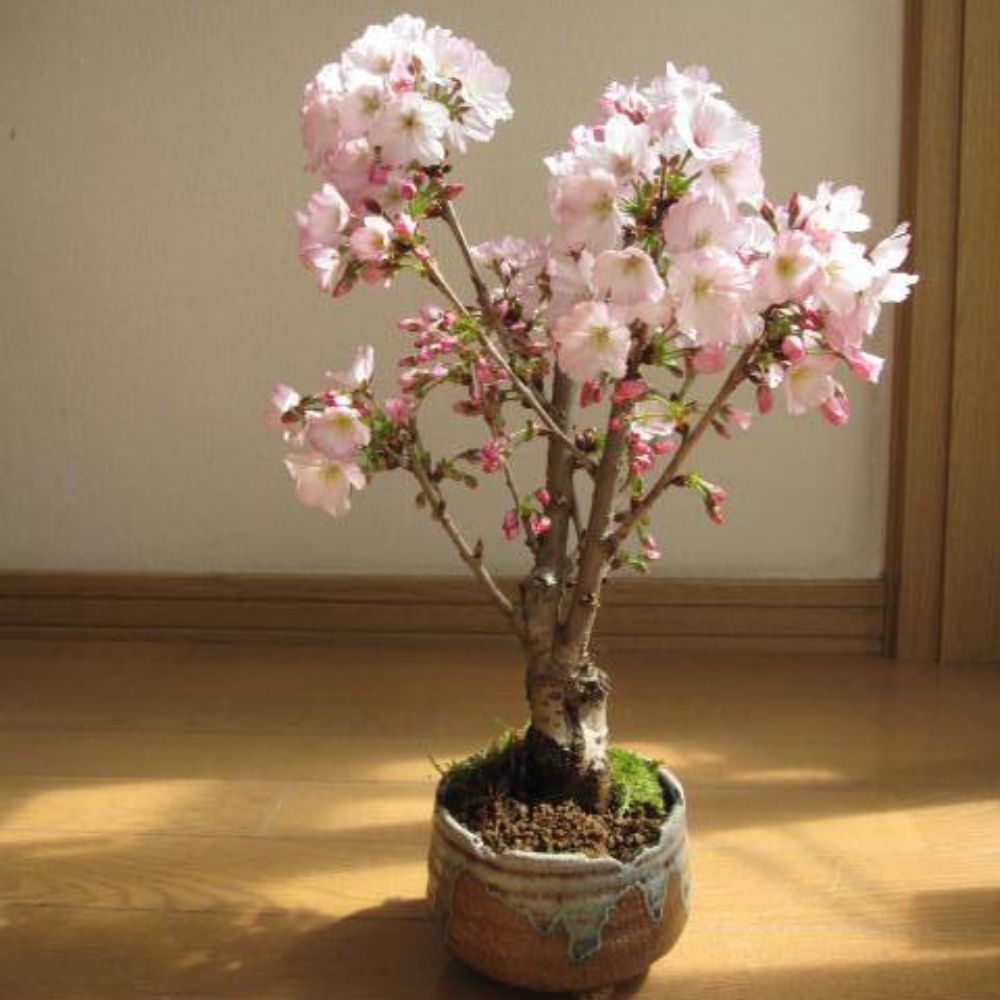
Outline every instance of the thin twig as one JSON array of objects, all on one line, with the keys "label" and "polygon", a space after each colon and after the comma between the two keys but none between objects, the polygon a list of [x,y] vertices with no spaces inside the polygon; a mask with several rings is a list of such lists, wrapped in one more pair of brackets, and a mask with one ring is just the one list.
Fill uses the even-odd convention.
[{"label": "thin twig", "polygon": [[736,389],[746,377],[746,365],[760,344],[756,340],[747,346],[695,426],[687,433],[665,469],[654,484],[624,517],[615,530],[606,537],[605,544],[609,554],[613,553],[676,478],[685,460]]},{"label": "thin twig", "polygon": [[[477,337],[490,356],[502,369],[529,408],[535,411],[548,432],[561,439],[577,461],[592,474],[596,468],[594,462],[578,448],[568,433],[558,425],[545,402],[518,376],[493,342],[477,325],[476,330]],[[442,217],[452,233],[468,269],[482,317],[499,336],[503,337],[504,331],[490,299],[489,291],[479,272],[460,222],[451,202],[446,202],[442,212]],[[468,311],[448,285],[432,259],[426,263],[432,281],[463,314],[468,315]]]},{"label": "thin twig", "polygon": [[[526,405],[535,412],[547,432],[561,439],[577,460],[589,470],[593,470],[594,466],[592,460],[584,453],[578,449],[572,440],[557,424],[547,409],[534,392],[515,372],[494,342],[476,322],[474,329],[477,339],[493,361],[500,367]],[[469,311],[450,286],[433,259],[425,262],[425,270],[429,280],[462,315],[469,316]]]},{"label": "thin twig", "polygon": [[501,590],[483,561],[482,546],[481,542],[474,548],[467,542],[448,511],[446,502],[441,492],[431,479],[420,454],[418,438],[408,447],[408,468],[416,479],[432,515],[440,524],[455,546],[461,558],[482,583],[505,616],[516,621],[514,605]]}]

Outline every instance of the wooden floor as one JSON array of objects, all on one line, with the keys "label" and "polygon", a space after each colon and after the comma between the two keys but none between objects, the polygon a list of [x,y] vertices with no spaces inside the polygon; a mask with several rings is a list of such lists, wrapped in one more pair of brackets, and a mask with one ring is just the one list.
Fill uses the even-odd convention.
[{"label": "wooden floor", "polygon": [[[423,909],[424,861],[434,777],[428,754],[443,760],[463,754],[490,736],[496,720],[521,721],[516,651],[500,642],[414,644],[399,640],[342,643],[331,647],[12,641],[0,645],[0,999],[163,1000],[170,998],[281,1000],[498,999],[520,996],[468,973],[443,955]],[[768,1000],[877,997],[904,1000],[1000,997],[1000,669],[901,665],[870,659],[671,658],[668,651],[615,649],[606,659],[616,674],[615,728],[619,741],[664,759],[685,780],[691,804],[694,911],[684,939],[633,993],[642,997]]]}]

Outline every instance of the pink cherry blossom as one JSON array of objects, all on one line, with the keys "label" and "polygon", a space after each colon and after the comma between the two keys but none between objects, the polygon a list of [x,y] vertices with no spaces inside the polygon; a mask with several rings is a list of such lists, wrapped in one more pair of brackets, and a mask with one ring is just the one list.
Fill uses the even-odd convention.
[{"label": "pink cherry blossom", "polygon": [[342,70],[340,64],[330,64],[323,67],[305,87],[301,112],[301,123],[302,141],[307,153],[306,168],[314,172],[323,168],[335,154],[344,137],[340,113],[340,102],[344,91]]},{"label": "pink cherry blossom", "polygon": [[345,371],[327,371],[325,375],[327,383],[332,391],[342,393],[349,393],[371,381],[374,371],[374,348],[370,345],[365,345],[358,348],[350,367]]},{"label": "pink cherry blossom", "polygon": [[382,216],[370,215],[365,217],[363,225],[354,230],[350,237],[350,246],[353,253],[359,260],[370,262],[381,262],[386,258],[392,247],[394,233],[392,224]]},{"label": "pink cherry blossom", "polygon": [[447,109],[440,103],[427,99],[415,92],[409,92],[390,99],[371,131],[371,142],[380,148],[385,159],[392,164],[405,165],[413,161],[428,165],[440,163],[445,155],[443,140],[448,126],[449,118]]},{"label": "pink cherry blossom", "polygon": [[595,170],[588,174],[575,174],[553,177],[550,189],[550,202],[554,218],[561,228],[561,237],[568,247],[585,247],[597,251],[611,247],[616,243],[623,224],[623,219],[617,203],[617,182],[613,175],[603,170]]},{"label": "pink cherry blossom", "polygon": [[705,161],[693,186],[693,191],[714,198],[735,208],[744,203],[756,207],[762,203],[764,192],[764,180],[761,171],[761,151],[759,137],[756,135],[734,153]]},{"label": "pink cherry blossom", "polygon": [[750,281],[746,268],[738,258],[723,251],[710,248],[681,256],[675,261],[668,274],[669,287],[677,303],[676,316],[679,327],[699,344],[725,344],[745,340],[752,328],[748,308]]},{"label": "pink cherry blossom", "polygon": [[267,428],[273,432],[285,434],[287,440],[290,433],[290,429],[282,418],[300,404],[301,398],[297,391],[284,383],[278,383],[272,391],[269,405],[265,419]]},{"label": "pink cherry blossom", "polygon": [[676,438],[676,422],[667,403],[661,399],[642,400],[634,406],[630,415],[630,426],[632,434],[658,451],[657,443],[664,440],[673,442]]},{"label": "pink cherry blossom", "polygon": [[685,107],[675,118],[674,126],[679,136],[696,161],[717,161],[734,156],[756,140],[757,128],[741,117],[729,103],[715,96],[706,96]]},{"label": "pink cherry blossom", "polygon": [[819,185],[815,198],[811,199],[800,197],[802,212],[806,219],[805,225],[807,230],[821,239],[830,238],[839,233],[852,233],[865,231],[870,227],[871,219],[861,211],[864,193],[860,187],[850,185],[835,189],[828,181]]},{"label": "pink cherry blossom", "polygon": [[559,365],[571,378],[582,381],[596,378],[603,373],[618,379],[625,375],[627,358],[631,343],[631,334],[615,309],[602,302],[585,302],[577,305],[557,322],[553,332]]},{"label": "pink cherry blossom", "polygon": [[723,202],[701,195],[688,195],[672,206],[663,219],[662,226],[665,247],[672,255],[711,247],[735,253],[746,243],[749,230],[746,220],[732,213]]},{"label": "pink cherry blossom", "polygon": [[756,273],[755,287],[760,307],[790,301],[801,302],[810,294],[818,278],[821,262],[820,254],[813,245],[808,235],[799,230],[785,230],[778,235],[769,256],[764,259]]},{"label": "pink cherry blossom", "polygon": [[817,298],[831,309],[842,312],[850,309],[854,304],[859,293],[869,288],[876,273],[872,263],[866,258],[864,246],[837,232],[826,242],[815,284]]},{"label": "pink cherry blossom", "polygon": [[616,114],[609,118],[598,130],[586,129],[579,132],[571,156],[577,163],[576,173],[587,173],[597,169],[613,175],[621,186],[643,175],[648,175],[656,166],[656,157],[650,146],[650,133],[647,126],[635,123],[625,116]]},{"label": "pink cherry blossom", "polygon": [[551,294],[548,310],[548,317],[550,324],[555,322],[579,302],[593,298],[595,294],[593,275],[595,261],[593,255],[586,249],[573,254],[557,254],[550,257],[546,264],[546,268]]},{"label": "pink cherry blossom", "polygon": [[359,137],[346,142],[326,161],[324,174],[334,184],[354,211],[359,211],[366,199],[380,192],[381,185],[376,183],[376,170],[377,164],[375,154],[367,138]]},{"label": "pink cherry blossom", "polygon": [[637,247],[630,247],[622,251],[608,250],[598,255],[595,261],[593,274],[594,284],[599,295],[609,297],[612,302],[619,305],[630,305],[661,300],[665,292],[665,285],[649,255]]},{"label": "pink cherry blossom", "polygon": [[728,350],[725,344],[708,344],[693,353],[691,365],[697,373],[703,375],[712,375],[721,372],[726,366],[728,359]]},{"label": "pink cherry blossom", "polygon": [[506,440],[502,438],[495,438],[485,444],[480,450],[479,454],[482,471],[487,474],[496,473],[503,465],[506,458]]},{"label": "pink cherry blossom", "polygon": [[325,457],[341,460],[353,460],[361,447],[367,446],[371,438],[371,431],[355,409],[349,405],[339,403],[328,408],[321,415],[309,417],[305,437],[310,446]]},{"label": "pink cherry blossom", "polygon": [[362,490],[366,483],[365,475],[356,463],[329,458],[313,452],[290,452],[285,459],[286,468],[295,483],[297,497],[304,505],[317,507],[334,517],[343,516],[350,508],[351,489]]},{"label": "pink cherry blossom", "polygon": [[340,266],[339,246],[342,234],[350,218],[350,211],[346,202],[334,186],[327,183],[311,196],[305,212],[299,212],[296,217],[299,233],[299,252],[302,263],[316,274],[320,288],[324,291],[331,291]]},{"label": "pink cherry blossom", "polygon": [[852,372],[858,377],[868,382],[875,383],[879,381],[885,362],[884,358],[855,348],[846,355],[847,362]]},{"label": "pink cherry blossom", "polygon": [[338,114],[345,137],[354,138],[366,135],[383,111],[388,97],[384,79],[379,75],[358,67],[348,69],[344,75],[344,94],[338,105]]},{"label": "pink cherry blossom", "polygon": [[791,415],[800,415],[811,409],[819,408],[834,395],[837,385],[831,374],[837,364],[837,358],[830,355],[807,355],[802,360],[788,368],[785,379],[787,409]]},{"label": "pink cherry blossom", "polygon": [[918,280],[917,276],[897,271],[908,255],[910,242],[909,223],[902,223],[890,236],[879,243],[872,250],[870,256],[874,272],[870,295],[880,303],[900,303],[908,297],[911,288]]}]

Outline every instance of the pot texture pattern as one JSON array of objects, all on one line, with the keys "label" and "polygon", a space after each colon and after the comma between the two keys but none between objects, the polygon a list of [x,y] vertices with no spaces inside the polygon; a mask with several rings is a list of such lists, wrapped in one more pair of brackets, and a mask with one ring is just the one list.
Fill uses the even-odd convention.
[{"label": "pot texture pattern", "polygon": [[545,854],[516,851],[496,854],[455,820],[437,797],[430,852],[428,896],[447,946],[461,960],[483,974],[507,984],[542,991],[591,991],[636,978],[675,944],[687,920],[690,887],[684,791],[674,776],[661,768],[660,777],[667,801],[673,802],[656,845],[648,847],[630,862],[572,854]]}]

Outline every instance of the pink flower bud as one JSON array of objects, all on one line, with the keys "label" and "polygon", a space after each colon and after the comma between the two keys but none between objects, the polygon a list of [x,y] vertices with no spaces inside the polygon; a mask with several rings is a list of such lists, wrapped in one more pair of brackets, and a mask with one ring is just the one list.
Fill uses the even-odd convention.
[{"label": "pink flower bud", "polygon": [[582,382],[580,396],[580,404],[581,408],[585,408],[593,404],[599,403],[602,397],[602,392],[599,383],[595,381],[590,380]]},{"label": "pink flower bud", "polygon": [[417,187],[412,180],[406,179],[401,182],[399,188],[400,195],[403,200],[408,201],[415,197],[418,191]]},{"label": "pink flower bud", "polygon": [[379,284],[388,285],[391,277],[391,272],[384,268],[378,265],[366,265],[362,271],[362,277],[366,284],[374,286]]},{"label": "pink flower bud", "polygon": [[726,490],[721,486],[713,484],[707,484],[708,488],[707,494],[712,504],[718,506],[722,504],[726,501],[728,495]]},{"label": "pink flower bud", "polygon": [[344,296],[348,294],[354,286],[355,279],[344,276],[334,287],[332,293],[332,297],[336,299]]},{"label": "pink flower bud", "polygon": [[759,413],[763,415],[770,413],[773,408],[774,402],[774,398],[773,391],[767,385],[759,385],[756,391],[756,404]]},{"label": "pink flower bud", "polygon": [[383,407],[387,415],[395,426],[400,427],[408,426],[415,410],[412,401],[402,396],[397,395],[386,399]]},{"label": "pink flower bud", "polygon": [[636,379],[627,379],[618,383],[614,391],[613,398],[614,402],[620,405],[638,398],[645,394],[649,388],[646,382],[642,378]]},{"label": "pink flower bud", "polygon": [[789,334],[784,337],[781,343],[781,352],[785,359],[793,363],[799,361],[805,356],[806,352],[804,343],[801,337],[795,334]]},{"label": "pink flower bud", "polygon": [[727,412],[727,418],[741,430],[748,430],[752,422],[752,415],[749,411],[733,406],[729,406]]},{"label": "pink flower bud", "polygon": [[823,417],[828,423],[834,426],[841,426],[847,423],[850,417],[850,407],[849,400],[839,387],[837,392],[821,405],[820,410]]},{"label": "pink flower bud", "polygon": [[506,539],[511,542],[518,537],[520,524],[518,514],[515,509],[510,509],[505,514],[502,521],[502,529]]},{"label": "pink flower bud", "polygon": [[393,229],[396,235],[402,239],[407,241],[412,240],[416,232],[416,225],[413,219],[406,213],[402,213],[395,221]]},{"label": "pink flower bud", "polygon": [[544,488],[539,488],[534,494],[537,501],[544,508],[548,508],[552,501],[550,492]]},{"label": "pink flower bud", "polygon": [[536,537],[546,534],[551,529],[551,520],[547,515],[532,514],[529,518],[528,526],[532,534]]},{"label": "pink flower bud", "polygon": [[643,554],[646,559],[653,561],[660,559],[662,554],[661,550],[655,538],[651,535],[647,535],[642,541],[642,546]]},{"label": "pink flower bud", "polygon": [[465,185],[461,183],[448,183],[442,188],[443,197],[449,201],[457,198],[465,191]]},{"label": "pink flower bud", "polygon": [[610,430],[616,432],[621,430],[623,425],[621,420],[618,416],[609,421],[609,426]]}]

